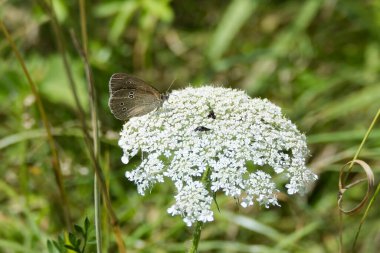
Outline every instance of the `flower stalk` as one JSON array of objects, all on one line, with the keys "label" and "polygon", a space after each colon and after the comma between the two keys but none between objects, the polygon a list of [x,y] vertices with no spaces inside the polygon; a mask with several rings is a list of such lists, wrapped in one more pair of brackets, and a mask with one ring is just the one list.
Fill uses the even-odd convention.
[{"label": "flower stalk", "polygon": [[[195,253],[197,252],[201,234],[202,229],[204,222],[200,221],[197,221],[194,229],[193,236],[192,244],[188,252],[191,253]],[[210,169],[208,166],[202,177],[202,182],[205,186],[207,190],[208,189],[210,184],[210,178],[209,180],[210,173]]]},{"label": "flower stalk", "polygon": [[197,221],[194,230],[192,243],[191,247],[188,252],[189,253],[196,253],[197,251],[200,239],[201,233],[202,228],[204,223],[200,221]]}]

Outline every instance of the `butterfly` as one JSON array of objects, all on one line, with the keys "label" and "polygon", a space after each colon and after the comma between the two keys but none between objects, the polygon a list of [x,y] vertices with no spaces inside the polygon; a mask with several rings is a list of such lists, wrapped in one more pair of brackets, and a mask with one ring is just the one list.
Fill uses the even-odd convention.
[{"label": "butterfly", "polygon": [[146,114],[162,106],[163,102],[168,99],[168,95],[162,94],[144,81],[136,77],[123,73],[116,73],[111,76],[109,83],[109,90],[110,96],[108,104],[112,114],[119,120],[127,120],[132,117],[141,116]]}]

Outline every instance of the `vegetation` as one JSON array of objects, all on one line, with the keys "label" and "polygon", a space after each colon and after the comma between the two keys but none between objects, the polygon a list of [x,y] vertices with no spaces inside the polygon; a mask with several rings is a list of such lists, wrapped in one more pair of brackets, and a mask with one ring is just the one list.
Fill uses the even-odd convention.
[{"label": "vegetation", "polygon": [[[172,201],[173,185],[156,186],[145,196],[138,195],[135,185],[123,176],[139,162],[138,157],[127,166],[120,162],[122,152],[116,143],[123,123],[114,119],[108,108],[108,81],[113,72],[127,72],[144,79],[164,93],[173,82],[171,89],[212,84],[246,90],[251,97],[265,97],[283,108],[286,115],[306,134],[311,155],[308,166],[320,177],[307,195],[302,197],[279,196],[281,208],[264,209],[255,206],[243,210],[236,201],[222,196],[216,196],[220,212],[216,211],[215,222],[204,224],[198,252],[340,252],[380,252],[380,202],[374,199],[362,226],[354,250],[352,246],[365,210],[341,219],[337,203],[339,172],[342,166],[353,159],[380,106],[380,0],[354,0],[339,1],[329,0],[282,1],[236,0],[227,1],[151,0],[76,1],[71,0],[1,0],[0,8],[1,28],[0,37],[0,160],[0,253],[21,252],[58,252],[56,248],[70,248],[82,252],[95,252],[94,227],[95,210],[101,211],[101,229],[104,252],[116,252],[125,246],[128,252],[184,252],[190,247],[193,231],[185,225],[180,217],[172,217],[166,212]],[[375,121],[358,157],[372,167],[376,187],[379,181],[380,134],[379,123]],[[360,184],[343,197],[345,208],[349,209],[359,203],[366,193],[367,184]],[[96,197],[108,190],[112,210],[103,197],[102,205],[94,204],[94,174],[96,170],[98,177]],[[363,177],[364,172],[354,165],[352,179]],[[340,225],[342,229],[343,246],[339,246]],[[103,179],[108,189],[102,188]],[[26,64],[24,71],[19,62]],[[20,51],[20,58],[14,53]]]}]

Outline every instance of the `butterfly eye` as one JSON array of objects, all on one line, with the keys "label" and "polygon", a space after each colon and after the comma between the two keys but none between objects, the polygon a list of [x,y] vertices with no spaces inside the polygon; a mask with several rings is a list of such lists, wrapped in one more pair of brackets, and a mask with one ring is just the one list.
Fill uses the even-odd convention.
[{"label": "butterfly eye", "polygon": [[122,111],[126,111],[127,108],[123,107],[125,108],[122,108]]}]

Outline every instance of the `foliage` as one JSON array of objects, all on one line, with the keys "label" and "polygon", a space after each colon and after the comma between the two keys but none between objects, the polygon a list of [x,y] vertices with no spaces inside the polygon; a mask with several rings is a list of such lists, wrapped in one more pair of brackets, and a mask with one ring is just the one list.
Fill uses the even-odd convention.
[{"label": "foliage", "polygon": [[57,241],[53,240],[53,241],[48,240],[47,242],[47,246],[49,251],[49,253],[56,253],[55,249],[57,249],[59,253],[65,253],[69,250],[73,252],[80,253],[90,252],[91,251],[86,251],[86,247],[88,243],[90,223],[88,218],[86,217],[83,227],[80,226],[76,224],[74,225],[75,233],[68,232],[68,243],[66,243],[63,235],[58,236],[58,240]]}]

